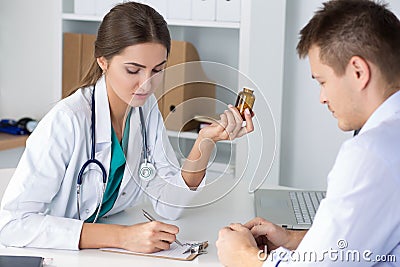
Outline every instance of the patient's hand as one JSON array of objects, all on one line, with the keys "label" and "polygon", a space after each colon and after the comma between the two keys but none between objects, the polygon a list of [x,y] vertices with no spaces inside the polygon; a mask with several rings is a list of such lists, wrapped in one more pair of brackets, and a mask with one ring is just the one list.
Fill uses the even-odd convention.
[{"label": "patient's hand", "polygon": [[249,229],[240,224],[232,224],[227,227],[222,228],[219,232],[218,240],[216,241],[216,245],[218,252],[218,257],[221,263],[225,266],[233,267],[237,267],[254,266],[252,267],[262,266],[263,262],[259,257],[260,255],[256,242]]},{"label": "patient's hand", "polygon": [[279,247],[284,247],[290,250],[296,250],[307,231],[289,230],[285,229],[266,220],[262,218],[257,217],[243,225],[250,230],[254,237],[260,249],[263,249],[266,244],[269,252]]}]

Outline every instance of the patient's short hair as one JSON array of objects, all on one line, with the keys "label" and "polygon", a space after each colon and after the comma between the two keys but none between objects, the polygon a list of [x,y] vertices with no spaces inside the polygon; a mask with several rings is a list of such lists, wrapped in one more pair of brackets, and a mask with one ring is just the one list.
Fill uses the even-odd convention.
[{"label": "patient's short hair", "polygon": [[324,64],[329,65],[339,77],[344,74],[350,59],[354,56],[359,56],[372,63],[378,67],[383,77],[390,86],[399,79],[400,71],[400,23],[397,17],[388,9],[386,4],[368,0],[333,0],[324,3],[322,8],[318,10],[310,21],[300,32],[300,38],[297,48],[298,55],[302,58],[306,57],[311,47],[315,45],[320,48],[320,59]]}]

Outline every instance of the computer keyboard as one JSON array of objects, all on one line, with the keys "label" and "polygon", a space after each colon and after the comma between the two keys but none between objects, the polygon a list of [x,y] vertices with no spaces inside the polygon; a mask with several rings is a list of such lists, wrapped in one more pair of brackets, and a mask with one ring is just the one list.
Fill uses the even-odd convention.
[{"label": "computer keyboard", "polygon": [[293,191],[289,193],[290,199],[292,203],[294,211],[295,216],[298,224],[312,224],[317,210],[322,199],[326,196],[325,192],[317,191]]}]

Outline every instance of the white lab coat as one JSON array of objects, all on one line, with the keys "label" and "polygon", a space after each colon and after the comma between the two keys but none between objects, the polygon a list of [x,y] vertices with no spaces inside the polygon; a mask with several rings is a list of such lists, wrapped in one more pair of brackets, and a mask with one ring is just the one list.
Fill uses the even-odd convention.
[{"label": "white lab coat", "polygon": [[[71,96],[59,102],[40,122],[27,141],[26,148],[5,193],[1,204],[0,219],[0,242],[7,246],[70,249],[77,250],[83,221],[77,219],[77,195],[76,191],[77,177],[82,165],[90,158],[91,148],[91,97],[92,87],[79,90]],[[134,108],[131,113],[129,140],[127,152],[127,163],[117,199],[113,207],[106,215],[114,214],[136,204],[144,191],[149,195],[157,214],[169,219],[176,219],[196,192],[189,189],[183,180],[175,154],[168,140],[162,118],[157,106],[156,98],[152,95],[143,106],[151,160],[157,169],[157,176],[148,183],[138,178],[138,169],[142,159],[142,139],[139,112]],[[96,131],[95,158],[102,163],[108,175],[111,155],[111,126],[109,106],[104,78],[101,78],[96,85],[95,96]],[[82,187],[80,211],[82,220],[88,219],[95,212],[97,205],[101,200],[102,184],[101,171],[85,171]],[[91,164],[89,168],[98,168]]]}]

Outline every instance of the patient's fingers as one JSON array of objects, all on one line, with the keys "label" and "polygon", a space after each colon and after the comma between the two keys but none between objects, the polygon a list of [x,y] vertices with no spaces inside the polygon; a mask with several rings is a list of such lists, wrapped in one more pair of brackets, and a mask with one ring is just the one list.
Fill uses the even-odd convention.
[{"label": "patient's fingers", "polygon": [[257,217],[244,224],[244,226],[248,228],[249,229],[253,228],[255,225],[259,225],[264,223],[268,221],[260,217]]}]

